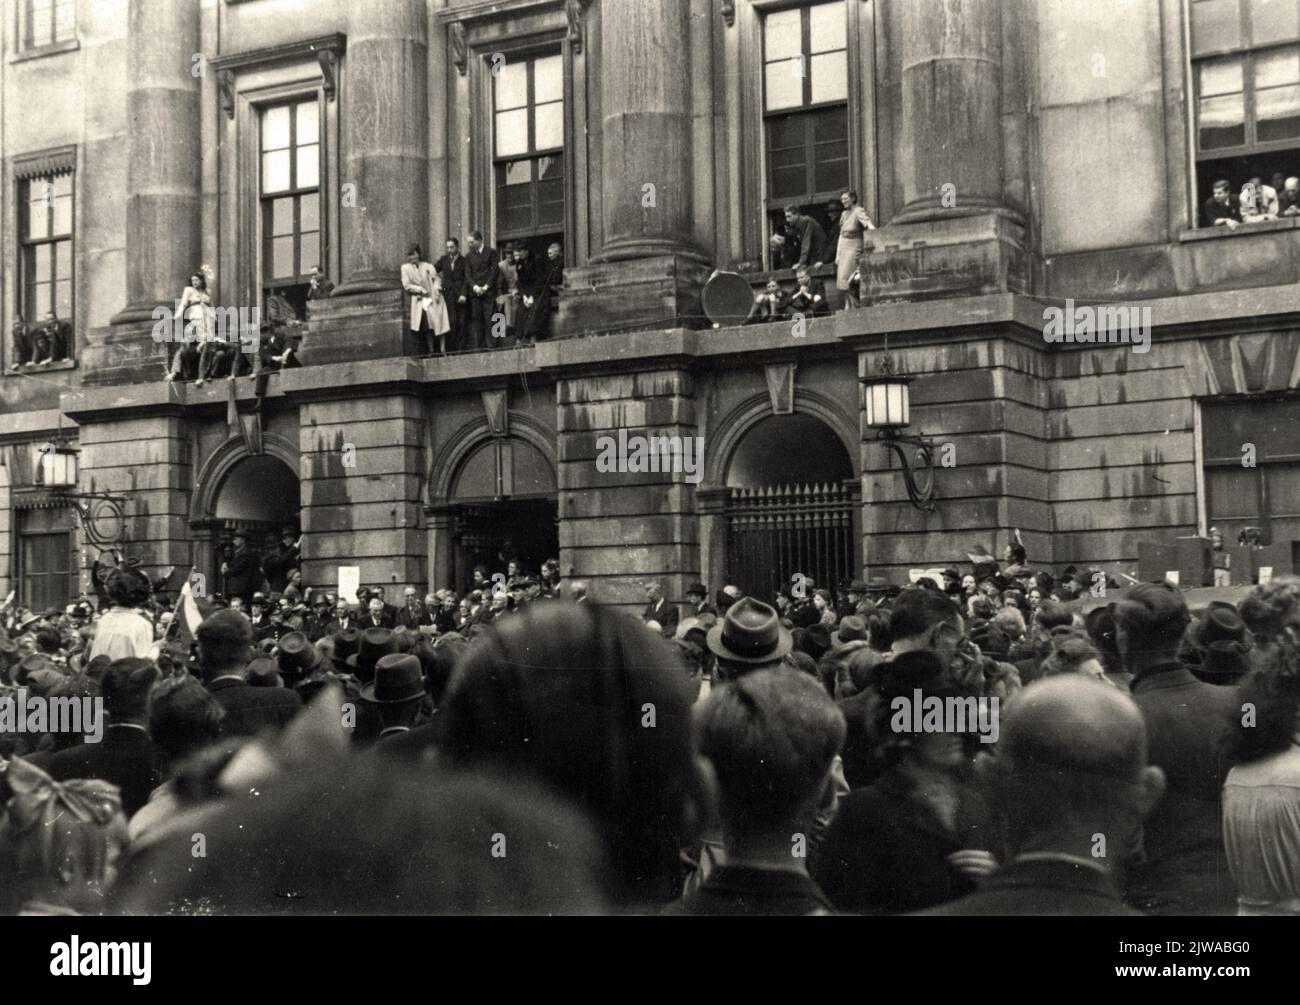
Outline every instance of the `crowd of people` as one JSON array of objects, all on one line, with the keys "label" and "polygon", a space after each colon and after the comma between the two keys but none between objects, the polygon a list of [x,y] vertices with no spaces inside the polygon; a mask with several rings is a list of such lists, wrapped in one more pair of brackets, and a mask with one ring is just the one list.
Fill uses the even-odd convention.
[{"label": "crowd of people", "polygon": [[[787,290],[775,279],[769,280],[764,291],[756,295],[748,320],[752,322],[782,320],[798,314],[807,317],[824,315],[830,311],[823,282],[812,277],[812,271],[832,263],[835,268],[835,286],[843,295],[842,307],[858,307],[862,301],[860,262],[867,232],[876,229],[855,190],[845,189],[837,200],[826,207],[825,222],[798,205],[786,206],[782,221],[774,224],[769,241],[769,264],[773,271],[795,269],[795,285]],[[828,237],[828,229],[837,236],[833,242]]]},{"label": "crowd of people", "polygon": [[1222,226],[1234,230],[1240,225],[1263,222],[1300,215],[1300,177],[1284,177],[1280,172],[1272,175],[1272,184],[1265,184],[1257,174],[1245,182],[1235,197],[1229,179],[1217,179],[1212,185],[1212,194],[1204,206],[1204,227]]},{"label": "crowd of people", "polygon": [[1300,579],[1279,576],[1234,606],[1217,603],[1194,615],[1177,586],[1150,582],[1115,592],[1097,569],[1035,570],[1018,544],[899,587],[874,578],[824,587],[803,577],[769,598],[691,583],[681,604],[647,581],[640,619],[601,602],[584,582],[560,580],[558,562],[477,569],[466,595],[405,587],[399,607],[376,585],[346,599],[302,587],[290,532],[279,551],[256,565],[251,594],[161,601],[145,575],[125,564],[105,579],[106,600],[37,613],[6,603],[0,640],[0,702],[96,698],[108,714],[102,738],[18,728],[0,713],[0,909],[21,914],[202,913],[1126,914],[1300,914]]}]

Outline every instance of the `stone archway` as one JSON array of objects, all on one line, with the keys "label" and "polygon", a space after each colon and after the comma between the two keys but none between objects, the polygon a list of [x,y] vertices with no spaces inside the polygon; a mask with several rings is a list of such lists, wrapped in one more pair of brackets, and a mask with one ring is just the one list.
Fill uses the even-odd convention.
[{"label": "stone archway", "polygon": [[288,523],[300,528],[299,516],[301,507],[298,452],[288,440],[271,434],[263,434],[263,454],[250,456],[241,437],[229,438],[209,456],[199,473],[190,513],[194,568],[208,577],[210,593],[224,592],[219,569],[233,532],[238,529],[248,535],[250,546],[263,554],[277,540],[282,527]]},{"label": "stone archway", "polygon": [[557,467],[554,446],[546,428],[529,415],[510,411],[508,435],[493,435],[486,418],[469,422],[450,436],[430,467],[429,502],[425,509],[429,532],[429,572],[431,588],[449,586],[459,591],[466,589],[473,566],[483,563],[490,571],[503,571],[506,558],[517,557],[528,571],[536,573],[544,559],[558,556],[557,498],[558,494]]},{"label": "stone archway", "polygon": [[862,562],[858,419],[833,399],[814,390],[795,388],[793,414],[774,414],[767,394],[756,395],[741,403],[719,423],[711,438],[714,446],[705,463],[706,480],[697,494],[701,523],[702,568],[707,583],[730,582],[766,599],[795,572],[810,577],[820,586],[830,587],[857,574]]}]

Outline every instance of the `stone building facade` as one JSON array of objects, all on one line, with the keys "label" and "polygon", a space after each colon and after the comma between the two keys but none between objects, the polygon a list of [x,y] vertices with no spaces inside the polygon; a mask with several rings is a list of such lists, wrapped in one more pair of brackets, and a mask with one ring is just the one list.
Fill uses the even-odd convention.
[{"label": "stone building facade", "polygon": [[[360,566],[362,583],[463,587],[474,564],[558,556],[565,576],[589,579],[597,599],[632,606],[651,577],[675,600],[694,579],[767,591],[798,571],[823,580],[951,563],[978,543],[998,551],[1018,529],[1036,563],[1132,569],[1139,542],[1253,524],[1275,539],[1299,538],[1300,228],[1292,217],[1235,228],[1199,226],[1212,179],[1300,173],[1300,110],[1289,105],[1300,86],[1300,8],[1291,0],[828,0],[17,0],[7,8],[0,86],[3,372],[0,376],[0,590],[37,604],[85,589],[100,550],[65,490],[42,484],[42,450],[67,441],[79,449],[78,493],[121,497],[124,551],[155,570],[192,567],[214,578],[233,529],[271,536],[287,521],[303,529],[306,583],[333,589],[339,566]],[[562,240],[567,274],[551,338],[536,345],[424,359],[410,333],[398,269],[411,242],[432,256],[476,227],[493,243]],[[863,306],[807,322],[712,328],[702,316],[701,290],[715,266],[765,284],[769,233],[783,205],[821,206],[852,187],[876,224],[861,262]],[[217,304],[256,308],[275,289],[297,296],[311,264],[336,281],[332,298],[306,302],[301,368],[235,383],[236,430],[226,382],[163,384],[167,347],[152,338],[156,307],[171,307],[199,263],[212,266]],[[946,447],[931,512],[910,505],[898,461],[865,425],[861,378],[877,371],[886,348],[913,379],[911,428]],[[1150,345],[1049,342],[1043,330],[1066,304],[1149,306]],[[684,437],[703,445],[700,469],[607,471],[598,462],[603,437],[624,434]],[[21,366],[10,319],[36,322],[51,305],[67,323],[66,359]]]}]

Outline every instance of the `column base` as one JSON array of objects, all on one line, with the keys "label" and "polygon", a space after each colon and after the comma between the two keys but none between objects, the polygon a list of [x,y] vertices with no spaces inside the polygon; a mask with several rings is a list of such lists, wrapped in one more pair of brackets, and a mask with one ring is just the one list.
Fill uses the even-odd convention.
[{"label": "column base", "polygon": [[947,210],[948,216],[934,219],[895,220],[885,227],[867,233],[864,253],[860,262],[864,303],[875,303],[977,295],[1000,292],[1028,292],[1030,271],[1023,224],[1001,210],[955,216],[956,210]]},{"label": "column base", "polygon": [[407,296],[401,289],[381,289],[368,292],[340,295],[337,290],[330,298],[308,301],[308,326],[297,355],[303,366],[406,356],[420,356],[426,351],[417,333],[410,332]]},{"label": "column base", "polygon": [[707,327],[700,298],[702,288],[712,270],[710,264],[693,254],[674,253],[645,258],[596,262],[587,266],[566,270],[564,287],[560,295],[555,331],[567,335],[587,333],[681,327]]}]

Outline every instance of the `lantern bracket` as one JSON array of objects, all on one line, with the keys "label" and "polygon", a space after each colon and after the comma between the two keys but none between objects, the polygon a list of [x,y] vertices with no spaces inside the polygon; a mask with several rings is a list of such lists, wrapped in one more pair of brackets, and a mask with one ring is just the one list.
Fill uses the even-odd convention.
[{"label": "lantern bracket", "polygon": [[[935,511],[934,493],[934,457],[937,445],[932,439],[919,435],[902,434],[893,429],[881,429],[878,434],[879,441],[896,455],[900,462],[909,499],[913,506],[924,511],[931,512]],[[909,447],[915,450],[915,460],[909,457]]]}]

